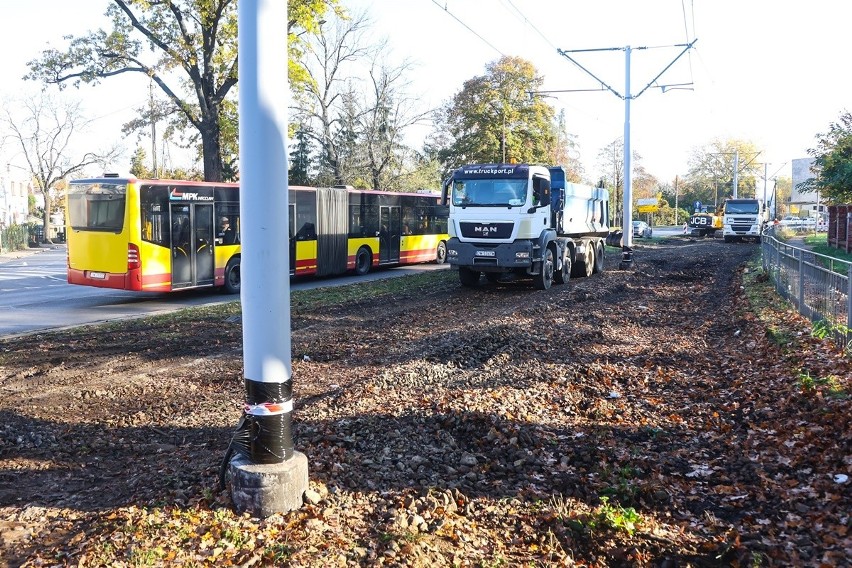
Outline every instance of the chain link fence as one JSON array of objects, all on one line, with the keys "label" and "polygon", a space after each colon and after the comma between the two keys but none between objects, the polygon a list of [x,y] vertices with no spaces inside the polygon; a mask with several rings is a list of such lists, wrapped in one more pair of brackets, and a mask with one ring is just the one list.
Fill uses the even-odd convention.
[{"label": "chain link fence", "polygon": [[806,249],[793,246],[775,238],[774,229],[770,228],[764,234],[762,240],[762,264],[777,292],[797,308],[798,312],[814,322],[814,333],[825,337],[830,336],[840,345],[849,348],[852,343],[852,263],[816,253]]}]

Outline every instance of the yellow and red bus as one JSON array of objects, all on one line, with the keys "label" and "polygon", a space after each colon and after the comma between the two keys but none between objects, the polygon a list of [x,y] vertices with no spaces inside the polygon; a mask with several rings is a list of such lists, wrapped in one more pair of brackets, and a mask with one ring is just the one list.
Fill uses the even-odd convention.
[{"label": "yellow and red bus", "polygon": [[[240,292],[240,227],[239,188],[238,184],[168,180],[151,180],[107,176],[71,181],[67,193],[67,210],[68,282],[72,284],[140,291],[161,292],[218,286],[231,293]],[[319,188],[293,186],[289,188],[290,276],[327,276],[349,272],[363,274],[382,266],[446,261],[447,210],[436,193],[410,193],[357,190],[347,187]]]}]

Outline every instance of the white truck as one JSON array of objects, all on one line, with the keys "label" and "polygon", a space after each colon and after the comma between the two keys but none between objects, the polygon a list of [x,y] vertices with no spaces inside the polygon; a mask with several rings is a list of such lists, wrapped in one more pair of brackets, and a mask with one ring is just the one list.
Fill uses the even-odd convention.
[{"label": "white truck", "polygon": [[760,242],[762,234],[766,226],[768,213],[761,199],[751,198],[753,199],[728,199],[724,202],[723,211],[723,235],[725,243],[748,239]]},{"label": "white truck", "polygon": [[449,202],[449,239],[447,243],[447,261],[458,273],[461,284],[468,287],[478,285],[481,275],[494,282],[516,275],[531,276],[537,289],[548,289],[554,281],[565,284],[572,275],[589,276],[604,269],[604,238],[608,235],[609,198],[607,190],[566,182],[565,168],[522,164],[473,164],[457,168],[444,184],[443,199]]}]

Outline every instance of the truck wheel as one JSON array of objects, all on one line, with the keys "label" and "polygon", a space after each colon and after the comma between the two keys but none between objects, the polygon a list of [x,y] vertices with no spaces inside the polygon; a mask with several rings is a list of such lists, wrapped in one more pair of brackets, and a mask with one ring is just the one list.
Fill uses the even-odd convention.
[{"label": "truck wheel", "polygon": [[447,252],[446,243],[442,240],[438,245],[436,251],[436,256],[435,260],[436,264],[443,264],[446,260],[447,256]]},{"label": "truck wheel", "polygon": [[560,284],[564,284],[568,282],[570,278],[571,270],[571,253],[570,248],[566,253],[565,257],[562,264],[562,269],[554,273],[554,279],[555,283]]},{"label": "truck wheel", "polygon": [[468,267],[460,266],[459,269],[459,278],[462,285],[466,287],[474,287],[478,285],[481,276],[480,272],[469,269]]},{"label": "truck wheel", "polygon": [[546,290],[550,288],[553,281],[554,273],[554,256],[552,247],[548,247],[545,251],[539,273],[533,276],[535,288],[542,290]]},{"label": "truck wheel", "polygon": [[595,248],[595,252],[594,273],[599,273],[604,271],[604,247],[601,241],[597,241]]},{"label": "truck wheel", "polygon": [[586,244],[583,258],[578,259],[574,264],[574,268],[572,274],[573,276],[586,277],[591,276],[594,270],[595,255],[594,250],[591,244]]},{"label": "truck wheel", "polygon": [[226,265],[224,276],[224,290],[230,294],[239,294],[241,282],[240,275],[240,257],[233,257]]},{"label": "truck wheel", "polygon": [[368,273],[371,267],[372,261],[372,255],[367,247],[361,247],[356,254],[355,263],[355,273],[358,275],[364,275]]}]

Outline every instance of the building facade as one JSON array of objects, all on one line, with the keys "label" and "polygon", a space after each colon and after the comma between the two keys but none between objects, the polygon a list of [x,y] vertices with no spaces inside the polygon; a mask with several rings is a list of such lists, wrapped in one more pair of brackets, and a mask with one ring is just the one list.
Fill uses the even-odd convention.
[{"label": "building facade", "polygon": [[28,222],[28,196],[33,192],[32,181],[10,173],[8,169],[4,172],[0,172],[0,228],[5,228],[14,225],[22,225]]},{"label": "building facade", "polygon": [[803,218],[811,218],[815,219],[820,218],[824,222],[826,218],[826,211],[825,206],[821,204],[819,192],[801,187],[800,186],[815,176],[810,169],[814,161],[812,158],[792,159],[792,188],[789,206],[789,211],[791,215]]}]

